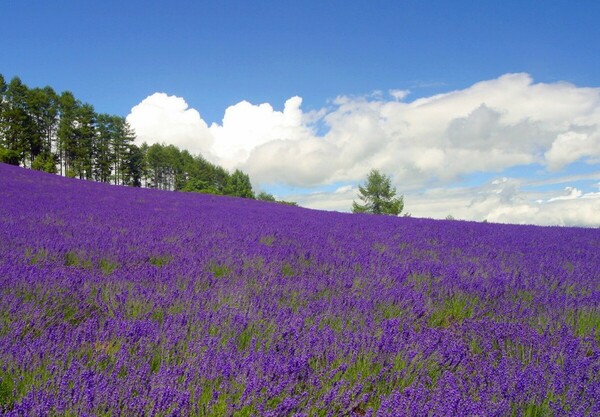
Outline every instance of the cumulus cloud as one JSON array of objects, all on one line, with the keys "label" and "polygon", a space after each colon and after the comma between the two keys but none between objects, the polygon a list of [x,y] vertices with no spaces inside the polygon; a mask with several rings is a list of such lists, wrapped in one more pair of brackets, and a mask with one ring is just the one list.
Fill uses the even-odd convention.
[{"label": "cumulus cloud", "polygon": [[565,190],[566,194],[564,195],[559,196],[551,198],[548,201],[550,202],[562,200],[571,200],[576,199],[582,197],[583,193],[582,191],[574,187],[565,187]]},{"label": "cumulus cloud", "polygon": [[527,192],[522,191],[522,185],[530,185],[522,180],[503,178],[479,187],[479,198],[473,199],[470,204],[470,210],[463,214],[470,217],[475,214],[492,222],[528,224],[574,226],[595,226],[600,225],[600,193],[585,193],[575,187],[567,186],[558,196],[556,191],[546,191],[542,195],[535,193],[538,198],[534,199],[531,191]]},{"label": "cumulus cloud", "polygon": [[584,129],[588,132],[569,131],[558,135],[547,152],[545,152],[545,156],[548,166],[552,170],[558,170],[568,164],[578,160],[584,157],[595,157],[600,155],[600,136],[597,126],[593,126],[595,127]]},{"label": "cumulus cloud", "polygon": [[584,192],[574,187],[567,187],[562,191],[523,191],[524,185],[529,187],[531,183],[518,179],[504,177],[479,186],[464,188],[438,188],[408,195],[406,199],[410,210],[425,217],[442,218],[449,214],[458,219],[505,223],[572,226],[600,226],[600,192]]},{"label": "cumulus cloud", "polygon": [[158,143],[172,144],[196,154],[200,153],[204,154],[210,152],[213,140],[207,125],[197,110],[190,108],[182,97],[170,96],[164,93],[155,93],[133,107],[126,119],[135,130],[138,144],[145,142],[149,144]]},{"label": "cumulus cloud", "polygon": [[[339,181],[356,181],[364,177],[370,168],[377,167],[391,174],[398,184],[413,183],[418,186],[433,179],[443,185],[474,172],[501,171],[509,167],[538,163],[555,170],[578,160],[600,156],[598,133],[600,121],[600,89],[580,88],[567,83],[535,84],[528,74],[509,74],[493,80],[480,82],[466,89],[419,99],[409,103],[394,100],[348,97],[340,97],[335,100],[335,107],[322,117],[329,130],[325,135],[266,142],[252,152],[242,166],[251,172],[255,172],[261,181],[267,181],[268,161],[264,155],[279,155],[278,160],[271,162],[276,178],[283,167],[289,167],[282,175],[297,184],[311,185]],[[299,154],[303,163],[317,168],[307,171],[297,166]],[[397,97],[404,97],[398,92]]]},{"label": "cumulus cloud", "polygon": [[[199,151],[230,169],[243,168],[259,183],[278,182],[298,186],[311,186],[343,181],[359,181],[373,166],[389,172],[398,183],[420,185],[433,179],[441,184],[450,182],[464,175],[482,171],[500,171],[509,167],[534,163],[541,164],[552,170],[558,170],[574,161],[600,159],[600,88],[582,88],[566,83],[535,83],[528,74],[507,74],[496,79],[479,82],[465,89],[404,102],[407,90],[390,90],[391,99],[387,100],[381,95],[362,97],[338,97],[331,108],[311,113],[301,109],[302,99],[296,96],[287,100],[282,111],[277,111],[269,103],[255,104],[243,101],[227,108],[221,123],[213,123],[209,128],[196,110],[189,108],[184,99],[157,93],[147,98],[134,108],[128,118],[141,140],[172,143],[193,151]],[[318,135],[314,126],[319,123],[325,126],[324,133]]]},{"label": "cumulus cloud", "polygon": [[[600,88],[582,88],[569,83],[535,83],[529,74],[507,74],[498,78],[479,82],[463,89],[407,101],[408,90],[398,89],[362,97],[339,96],[328,107],[308,113],[302,109],[301,97],[288,98],[280,112],[269,103],[255,104],[243,101],[227,108],[221,122],[207,126],[196,110],[189,108],[183,99],[158,93],[147,98],[134,108],[128,118],[141,140],[173,143],[194,152],[201,152],[208,158],[230,169],[240,168],[249,174],[258,187],[275,184],[309,188],[333,183],[354,184],[363,180],[370,169],[377,168],[390,175],[398,187],[409,194],[426,186],[447,187],[462,177],[482,172],[502,172],[508,168],[533,164],[543,167],[549,172],[558,172],[578,160],[590,163],[600,160]],[[529,218],[542,210],[526,197],[513,201],[519,194],[509,195],[509,184],[503,184],[502,192],[486,199],[488,214],[493,212],[496,219]],[[557,200],[543,202],[545,208],[569,203],[556,195]],[[473,212],[484,203],[478,200],[467,208]],[[570,199],[570,203],[583,201],[586,193]],[[343,202],[344,192],[336,192],[336,201]],[[493,207],[493,198],[498,199],[503,206]]]},{"label": "cumulus cloud", "polygon": [[266,143],[291,140],[298,141],[313,138],[313,132],[307,122],[309,117],[304,115],[301,109],[302,98],[296,96],[289,99],[285,102],[283,111],[277,111],[268,103],[256,105],[243,101],[226,109],[222,124],[213,123],[209,129],[215,140],[212,151],[226,167],[235,167],[247,160],[250,155],[251,151]]}]

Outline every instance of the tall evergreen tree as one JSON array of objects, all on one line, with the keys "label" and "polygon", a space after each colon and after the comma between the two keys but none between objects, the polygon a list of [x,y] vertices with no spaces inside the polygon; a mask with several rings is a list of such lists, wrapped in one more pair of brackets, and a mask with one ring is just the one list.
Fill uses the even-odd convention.
[{"label": "tall evergreen tree", "polygon": [[396,188],[391,186],[391,178],[374,169],[368,174],[366,185],[359,185],[359,197],[365,204],[359,204],[353,201],[352,211],[355,213],[367,213],[392,215],[396,216],[400,214],[403,209],[403,196],[395,197],[396,193]]},{"label": "tall evergreen tree", "polygon": [[28,110],[33,122],[34,128],[31,133],[30,142],[30,155],[32,162],[32,168],[54,173],[56,172],[56,159],[53,153],[53,142],[55,141],[58,124],[58,97],[51,87],[46,87],[42,89],[38,88],[30,89],[27,102]]},{"label": "tall evergreen tree", "polygon": [[77,123],[76,118],[77,109],[80,105],[71,92],[66,91],[61,94],[59,98],[59,111],[60,115],[57,136],[57,150],[61,175],[74,176],[74,172],[71,165],[76,158],[75,128]]},{"label": "tall evergreen tree", "polygon": [[19,156],[18,152],[12,149],[8,142],[8,130],[9,126],[8,121],[9,120],[7,112],[9,108],[7,93],[8,86],[2,74],[0,74],[0,162],[8,163],[15,165],[19,165]]},{"label": "tall evergreen tree", "polygon": [[226,195],[236,196],[246,198],[255,198],[251,183],[248,175],[244,173],[237,168],[229,178],[225,190]]},{"label": "tall evergreen tree", "polygon": [[145,175],[145,157],[143,149],[134,144],[130,144],[127,155],[125,166],[126,185],[137,187],[142,187],[142,181]]},{"label": "tall evergreen tree", "polygon": [[34,125],[31,117],[28,111],[28,96],[29,92],[27,87],[18,77],[14,77],[6,87],[5,99],[6,101],[3,112],[3,125],[4,147],[8,156],[12,163],[28,165],[31,161],[32,150],[36,150],[35,140]]},{"label": "tall evergreen tree", "polygon": [[93,149],[94,159],[94,179],[97,181],[106,182],[110,182],[113,164],[114,154],[112,148],[114,129],[113,116],[106,114],[99,114],[97,118],[96,131],[96,136]]},{"label": "tall evergreen tree", "polygon": [[135,141],[135,133],[134,131],[124,117],[113,116],[113,121],[114,129],[112,141],[113,161],[113,167],[114,183],[117,184],[125,185],[127,181],[126,175],[127,163],[127,158],[130,145]]},{"label": "tall evergreen tree", "polygon": [[166,179],[165,181],[166,173],[166,157],[164,153],[164,146],[156,143],[148,147],[146,157],[150,181],[149,186],[152,188],[165,189]]},{"label": "tall evergreen tree", "polygon": [[[7,86],[4,76],[0,73],[0,122],[1,124],[4,116],[4,109],[6,105],[5,94],[6,94]],[[2,130],[0,130],[0,140],[4,139],[3,138]]]},{"label": "tall evergreen tree", "polygon": [[92,105],[84,104],[77,107],[75,112],[74,141],[75,157],[72,163],[75,174],[79,179],[93,179],[94,157],[94,147],[96,136],[96,114]]}]

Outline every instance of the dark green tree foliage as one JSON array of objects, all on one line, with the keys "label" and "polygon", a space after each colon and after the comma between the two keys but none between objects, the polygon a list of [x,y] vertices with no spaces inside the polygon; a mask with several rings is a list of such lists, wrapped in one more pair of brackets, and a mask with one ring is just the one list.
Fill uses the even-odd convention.
[{"label": "dark green tree foliage", "polygon": [[128,185],[136,187],[141,187],[145,172],[145,157],[143,149],[132,143],[128,148],[127,158],[126,159],[124,168],[124,172],[126,180],[124,185]]},{"label": "dark green tree foliage", "polygon": [[60,175],[73,175],[71,168],[72,163],[76,155],[75,133],[76,119],[76,112],[79,104],[71,92],[62,92],[59,98],[59,107],[60,117],[57,135],[57,146],[58,158],[60,162]]},{"label": "dark green tree foliage", "polygon": [[0,73],[0,162],[16,165],[20,164],[19,157],[19,152],[12,148],[9,138],[9,121],[8,117],[9,105],[7,94],[8,86],[3,76]]},{"label": "dark green tree foliage", "polygon": [[56,158],[52,151],[58,126],[59,116],[59,112],[58,97],[51,87],[37,88],[29,90],[28,95],[27,109],[33,123],[33,130],[30,137],[30,149],[31,165],[33,169],[56,173]]},{"label": "dark green tree foliage", "polygon": [[271,194],[264,191],[261,191],[256,197],[257,200],[272,202],[276,202],[276,201],[275,197]]},{"label": "dark green tree foliage", "polygon": [[167,189],[167,185],[168,183],[166,178],[167,174],[167,167],[166,154],[164,151],[165,146],[160,144],[154,144],[148,147],[146,157],[148,172],[149,186],[152,188],[163,189]]},{"label": "dark green tree foliage", "polygon": [[102,182],[110,182],[111,177],[114,154],[112,147],[114,130],[113,117],[107,114],[100,114],[97,116],[96,135],[93,151],[95,163],[93,175],[94,176],[94,180]]},{"label": "dark green tree foliage", "polygon": [[231,175],[223,168],[208,161],[201,156],[193,156],[187,150],[182,151],[172,145],[155,144],[148,146],[145,155],[145,165],[142,177],[148,187],[161,189],[236,196],[248,198],[254,198],[249,177],[241,171],[237,170]]},{"label": "dark green tree foliage", "polygon": [[397,216],[402,212],[404,205],[403,200],[403,196],[396,197],[396,188],[391,186],[391,178],[374,169],[367,175],[367,181],[365,185],[359,185],[359,197],[365,204],[359,204],[353,201],[352,209],[353,213],[366,213],[392,215]]},{"label": "dark green tree foliage", "polygon": [[93,178],[94,152],[94,147],[96,132],[95,126],[96,124],[96,114],[92,105],[84,104],[77,107],[75,124],[73,132],[74,134],[73,146],[74,156],[72,162],[72,168],[76,176],[81,179],[87,179],[89,180]]},{"label": "dark green tree foliage", "polygon": [[67,91],[59,95],[50,87],[29,89],[17,76],[7,83],[0,73],[0,161],[77,178],[130,186],[144,186],[167,190],[177,190],[230,195],[248,198],[255,198],[248,175],[238,170],[231,174],[220,166],[211,163],[199,155],[193,155],[172,145],[152,144],[135,145],[135,133],[124,117],[105,114],[97,114],[92,106],[77,100],[71,92]]},{"label": "dark green tree foliage", "polygon": [[32,153],[35,153],[37,148],[37,135],[35,135],[33,121],[27,110],[28,98],[28,88],[18,77],[14,77],[6,87],[6,91],[4,95],[5,102],[3,107],[2,120],[3,147],[5,150],[5,159],[17,164],[25,164],[32,159]]},{"label": "dark green tree foliage", "polygon": [[248,175],[239,170],[236,169],[229,179],[228,179],[225,191],[225,194],[235,196],[254,199],[254,194],[250,180]]},{"label": "dark green tree foliage", "polygon": [[128,168],[130,164],[129,159],[131,156],[131,148],[135,140],[135,133],[124,117],[113,116],[114,131],[112,139],[113,163],[114,183],[123,185],[127,185],[129,180],[128,175]]},{"label": "dark green tree foliage", "polygon": [[294,206],[298,206],[298,204],[297,203],[292,201],[278,200],[271,194],[267,192],[263,191],[261,191],[256,197],[257,200],[265,201],[270,202],[274,202],[282,204]]}]

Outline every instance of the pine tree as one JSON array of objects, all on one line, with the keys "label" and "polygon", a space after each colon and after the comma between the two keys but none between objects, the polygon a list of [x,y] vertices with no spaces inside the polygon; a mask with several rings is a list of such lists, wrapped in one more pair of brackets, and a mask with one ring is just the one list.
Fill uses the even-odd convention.
[{"label": "pine tree", "polygon": [[229,178],[225,190],[226,195],[236,196],[246,198],[255,198],[251,183],[248,175],[244,173],[237,168]]},{"label": "pine tree", "polygon": [[355,213],[366,213],[392,215],[397,216],[402,212],[404,204],[403,201],[403,196],[396,198],[396,188],[391,186],[391,179],[373,168],[368,175],[365,186],[359,185],[359,197],[365,204],[359,204],[353,201],[352,211]]}]

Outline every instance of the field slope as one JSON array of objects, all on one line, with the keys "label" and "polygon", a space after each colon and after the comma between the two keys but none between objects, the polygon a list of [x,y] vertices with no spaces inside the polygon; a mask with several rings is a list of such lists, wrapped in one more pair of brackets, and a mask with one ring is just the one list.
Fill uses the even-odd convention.
[{"label": "field slope", "polygon": [[330,213],[244,199],[127,188],[63,178],[0,164],[0,416],[545,416],[600,416],[600,229],[518,226]]}]

